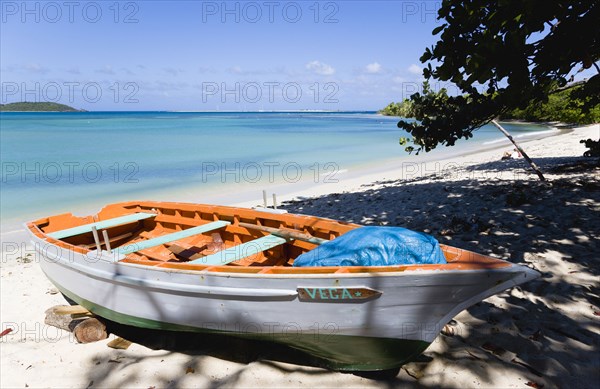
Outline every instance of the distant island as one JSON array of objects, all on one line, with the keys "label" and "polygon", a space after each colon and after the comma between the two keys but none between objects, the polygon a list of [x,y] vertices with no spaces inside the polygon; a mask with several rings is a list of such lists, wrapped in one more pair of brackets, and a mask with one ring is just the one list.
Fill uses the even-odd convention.
[{"label": "distant island", "polygon": [[51,102],[15,102],[17,103],[0,104],[0,111],[5,112],[85,112],[85,110],[79,110],[74,108],[67,105]]}]

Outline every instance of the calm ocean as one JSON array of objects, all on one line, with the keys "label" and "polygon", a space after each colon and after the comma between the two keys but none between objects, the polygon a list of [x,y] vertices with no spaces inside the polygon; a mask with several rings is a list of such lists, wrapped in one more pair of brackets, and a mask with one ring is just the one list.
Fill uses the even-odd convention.
[{"label": "calm ocean", "polygon": [[[397,143],[403,132],[396,127],[397,118],[384,117],[371,112],[324,113],[320,112],[217,113],[139,112],[94,112],[90,113],[0,113],[0,148],[2,167],[1,175],[0,212],[4,226],[70,210],[87,204],[97,208],[109,202],[138,199],[153,199],[153,193],[196,187],[200,190],[236,190],[238,184],[261,186],[273,182],[324,181],[362,166],[371,165],[394,158],[410,158]],[[477,131],[474,140],[458,143],[456,147],[437,150],[432,155],[457,154],[482,144],[489,144],[503,137],[491,125]],[[507,128],[517,137],[549,130],[541,126],[508,124]]]}]

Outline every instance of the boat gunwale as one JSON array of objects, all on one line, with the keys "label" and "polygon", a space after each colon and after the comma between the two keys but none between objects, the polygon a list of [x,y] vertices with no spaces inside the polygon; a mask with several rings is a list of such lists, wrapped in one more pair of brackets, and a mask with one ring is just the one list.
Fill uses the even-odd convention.
[{"label": "boat gunwale", "polygon": [[[180,272],[194,274],[205,274],[230,276],[266,277],[270,278],[280,276],[287,278],[291,276],[316,278],[329,277],[341,278],[356,277],[361,275],[374,276],[392,276],[407,272],[413,274],[417,272],[429,273],[431,271],[460,271],[501,269],[515,267],[515,264],[496,258],[451,246],[441,244],[444,251],[451,251],[454,257],[445,264],[427,264],[376,266],[371,267],[363,266],[354,266],[322,267],[318,266],[302,267],[267,265],[242,266],[220,265],[209,265],[172,262],[161,262],[125,258],[111,263],[127,266],[153,269],[170,272]],[[26,223],[26,228],[38,238],[58,247],[84,255],[89,254],[92,250],[77,246],[52,237],[38,226],[48,221],[51,216]],[[107,205],[104,209],[110,206],[121,206],[125,208],[132,206],[140,206],[145,203],[156,204],[168,204],[172,206],[184,205],[189,206],[237,209],[235,207],[173,202],[132,201]],[[293,215],[330,222],[341,223],[336,220],[306,215]],[[264,214],[272,219],[274,214],[242,208],[245,210]],[[465,255],[472,258],[463,261],[457,260]],[[352,223],[340,222],[346,225],[355,225]]]},{"label": "boat gunwale", "polygon": [[[255,277],[274,279],[292,279],[296,278],[309,279],[331,278],[332,279],[360,278],[369,277],[396,277],[406,275],[428,275],[443,272],[453,273],[454,272],[476,272],[485,273],[496,270],[509,270],[515,268],[519,265],[499,260],[501,262],[495,266],[483,267],[461,268],[448,268],[434,267],[439,265],[402,265],[403,269],[397,270],[391,270],[398,265],[387,267],[375,267],[358,272],[349,272],[321,271],[323,270],[352,268],[350,267],[336,267],[332,268],[322,267],[304,267],[300,268],[290,267],[281,268],[292,270],[288,272],[272,273],[256,271],[229,271],[236,268],[229,266],[221,266],[223,271],[208,269],[199,270],[174,267],[168,267],[150,266],[143,264],[132,262],[116,262],[115,264],[141,269],[153,269],[157,271],[197,275],[206,275],[230,278],[257,278]],[[252,268],[263,270],[273,266],[253,266]],[[207,268],[217,268],[214,266],[207,266]],[[294,269],[303,271],[293,271]],[[314,270],[311,272],[307,270]]]},{"label": "boat gunwale", "polygon": [[[417,272],[423,274],[442,271],[446,272],[457,271],[463,272],[468,271],[489,271],[495,269],[505,269],[517,266],[517,265],[492,257],[493,261],[477,263],[484,266],[475,266],[465,267],[465,263],[430,264],[418,265],[399,265],[355,268],[351,266],[339,267],[306,267],[258,266],[244,267],[204,265],[197,265],[182,263],[159,262],[129,259],[110,263],[122,266],[167,272],[201,275],[206,274],[227,277],[250,277],[281,278],[354,278],[363,276],[396,276],[406,273],[413,274]],[[56,242],[49,242],[54,238],[46,239],[45,235],[41,236],[35,234],[41,239],[56,246]],[[61,241],[66,247],[58,246],[70,250],[77,247]],[[82,249],[81,254],[88,254],[91,250]],[[480,254],[471,253],[484,258],[489,258]],[[277,269],[275,272],[264,271]]]}]

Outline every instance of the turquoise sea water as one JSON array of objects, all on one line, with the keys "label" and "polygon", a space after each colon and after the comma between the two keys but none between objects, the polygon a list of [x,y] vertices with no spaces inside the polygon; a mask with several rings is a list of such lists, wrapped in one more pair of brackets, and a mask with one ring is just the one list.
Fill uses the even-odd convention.
[{"label": "turquoise sea water", "polygon": [[[321,182],[365,165],[396,158],[410,158],[398,144],[398,137],[405,135],[396,126],[397,118],[384,117],[371,112],[324,113],[320,112],[232,113],[121,112],[96,112],[92,113],[0,113],[0,153],[2,165],[0,199],[0,213],[3,225],[8,221],[27,221],[32,217],[45,216],[69,210],[71,205],[94,204],[99,207],[109,202],[138,199],[151,199],[152,192],[194,187],[215,190],[236,190],[237,185],[303,181]],[[487,126],[477,131],[474,139],[451,148],[437,150],[432,154],[458,153],[482,143],[489,144],[502,137],[494,127]],[[544,127],[528,125],[506,125],[513,135],[520,136],[548,130]]]}]

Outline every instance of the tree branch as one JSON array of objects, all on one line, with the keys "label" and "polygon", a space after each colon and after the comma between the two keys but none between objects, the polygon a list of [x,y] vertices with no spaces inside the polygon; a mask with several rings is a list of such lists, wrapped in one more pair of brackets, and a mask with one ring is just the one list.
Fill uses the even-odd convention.
[{"label": "tree branch", "polygon": [[545,182],[546,180],[542,173],[537,166],[530,158],[526,153],[517,143],[513,138],[495,119],[490,122],[499,129],[513,144],[522,155],[532,168],[538,176],[542,182]]}]

